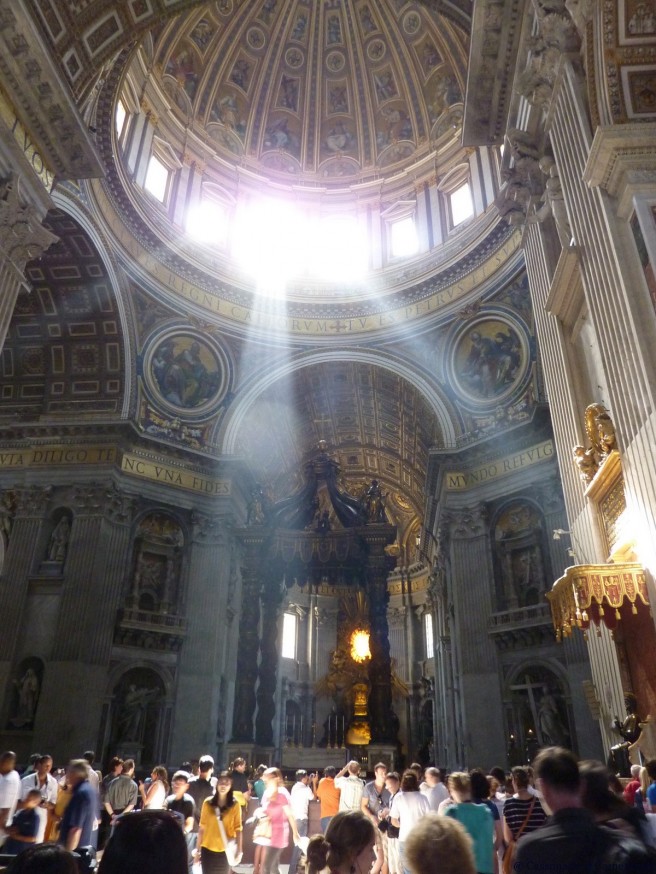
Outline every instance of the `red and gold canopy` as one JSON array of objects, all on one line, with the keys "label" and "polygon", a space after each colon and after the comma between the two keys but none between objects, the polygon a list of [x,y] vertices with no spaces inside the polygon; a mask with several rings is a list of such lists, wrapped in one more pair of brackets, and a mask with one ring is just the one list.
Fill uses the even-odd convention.
[{"label": "red and gold canopy", "polygon": [[625,602],[631,603],[633,613],[637,613],[637,602],[649,608],[649,600],[644,569],[637,563],[626,564],[578,565],[567,568],[565,574],[555,582],[547,597],[550,603],[553,622],[558,641],[564,636],[570,636],[574,627],[587,629],[592,621],[597,627],[601,621],[612,630],[621,618],[620,609]]}]

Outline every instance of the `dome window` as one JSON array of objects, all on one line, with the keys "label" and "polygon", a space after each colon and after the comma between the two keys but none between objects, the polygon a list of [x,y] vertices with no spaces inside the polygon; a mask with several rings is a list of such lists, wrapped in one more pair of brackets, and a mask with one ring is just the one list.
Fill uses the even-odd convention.
[{"label": "dome window", "polygon": [[471,189],[470,184],[466,182],[450,194],[449,198],[452,222],[452,226],[456,227],[472,217],[474,213],[474,209]]},{"label": "dome window", "polygon": [[170,171],[165,165],[154,153],[149,160],[144,186],[146,190],[158,200],[163,203],[165,202],[170,178]]},{"label": "dome window", "polygon": [[127,120],[127,110],[125,105],[121,99],[119,99],[116,104],[115,117],[116,135],[120,142]]}]

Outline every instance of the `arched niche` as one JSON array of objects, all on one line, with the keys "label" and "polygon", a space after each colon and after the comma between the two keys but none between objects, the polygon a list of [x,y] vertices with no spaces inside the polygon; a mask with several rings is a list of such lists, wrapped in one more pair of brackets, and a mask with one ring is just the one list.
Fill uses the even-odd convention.
[{"label": "arched niche", "polygon": [[502,611],[521,609],[542,604],[551,578],[551,573],[543,515],[539,508],[529,500],[519,499],[504,504],[495,515],[492,526],[493,558],[494,562],[497,610]]},{"label": "arched niche", "polygon": [[151,766],[166,760],[170,704],[168,698],[166,684],[162,676],[152,668],[141,665],[126,670],[115,683],[111,692],[110,720],[111,724],[108,755],[118,755],[124,758],[133,758],[138,766]]},{"label": "arched niche", "polygon": [[68,554],[73,524],[73,512],[67,507],[57,507],[50,515],[44,528],[42,552],[43,559],[39,568],[40,573],[51,575],[63,575],[66,559]]},{"label": "arched niche", "polygon": [[509,759],[511,765],[530,762],[541,747],[554,745],[572,749],[577,748],[570,705],[570,688],[566,677],[551,665],[535,661],[517,666],[507,679],[504,692],[505,712]]},{"label": "arched niche", "polygon": [[185,541],[185,535],[181,524],[174,516],[164,510],[154,510],[141,517],[136,526],[133,547],[129,593],[126,606],[131,609],[152,613],[172,613],[176,614],[181,612],[181,580],[182,558]]},{"label": "arched niche", "polygon": [[44,667],[43,661],[36,657],[27,657],[20,662],[13,679],[10,691],[9,714],[7,722],[7,729],[14,731],[32,731],[43,681]]}]

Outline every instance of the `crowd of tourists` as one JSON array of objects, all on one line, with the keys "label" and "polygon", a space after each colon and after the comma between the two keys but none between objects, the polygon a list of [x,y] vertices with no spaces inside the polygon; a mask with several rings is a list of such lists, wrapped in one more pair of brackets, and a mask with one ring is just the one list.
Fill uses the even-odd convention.
[{"label": "crowd of tourists", "polygon": [[656,850],[651,818],[656,819],[656,760],[632,769],[632,779],[624,786],[599,762],[579,762],[569,750],[552,747],[541,751],[531,767],[514,767],[509,775],[501,768],[452,772],[444,779],[439,768],[414,765],[399,774],[380,762],[373,768],[373,779],[363,780],[360,763],[351,760],[340,770],[327,766],[321,775],[298,770],[289,790],[280,769],[261,765],[252,773],[243,759],[238,759],[226,770],[217,770],[209,754],[170,773],[166,766],[156,766],[146,780],[135,780],[135,761],[113,757],[104,776],[95,769],[91,751],[54,774],[50,755],[35,755],[20,776],[14,752],[0,754],[0,852],[10,874],[66,874],[98,868],[98,874],[193,874],[227,874],[241,864],[245,828],[254,846],[253,874],[279,874],[282,853],[292,843],[289,874],[305,869],[310,874],[509,874],[612,874],[645,874],[656,871]]}]

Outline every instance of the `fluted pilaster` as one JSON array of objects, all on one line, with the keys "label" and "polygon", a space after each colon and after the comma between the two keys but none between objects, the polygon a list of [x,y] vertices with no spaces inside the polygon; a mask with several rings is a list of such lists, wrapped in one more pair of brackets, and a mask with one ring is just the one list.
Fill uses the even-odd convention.
[{"label": "fluted pilaster", "polygon": [[455,672],[460,684],[457,695],[462,715],[465,745],[460,758],[464,757],[464,764],[494,760],[502,761],[505,754],[502,721],[500,708],[489,708],[489,689],[498,687],[497,653],[488,633],[488,618],[492,610],[493,572],[486,505],[479,504],[473,507],[449,511],[451,542],[451,566],[453,585]]},{"label": "fluted pilaster", "polygon": [[216,756],[217,732],[219,709],[226,710],[229,702],[220,700],[220,680],[223,669],[224,643],[230,632],[230,616],[226,608],[230,570],[230,544],[225,520],[220,516],[194,512],[193,517],[193,538],[189,554],[186,627],[186,635],[179,658],[177,691],[175,707],[172,756],[177,762],[197,751],[210,751]]},{"label": "fluted pilaster", "polygon": [[3,582],[0,597],[0,609],[3,631],[0,637],[0,660],[9,662],[13,658],[28,590],[28,579],[35,562],[35,552],[39,540],[38,535],[51,493],[51,488],[32,487],[25,489],[18,489],[14,491],[15,512],[8,545],[2,578]]}]

